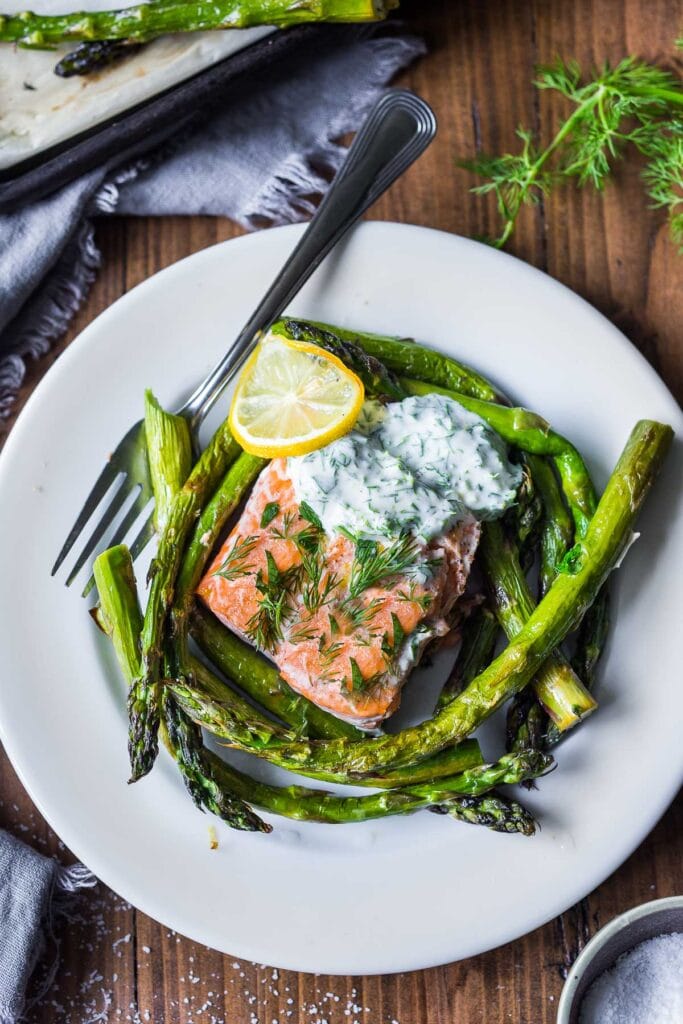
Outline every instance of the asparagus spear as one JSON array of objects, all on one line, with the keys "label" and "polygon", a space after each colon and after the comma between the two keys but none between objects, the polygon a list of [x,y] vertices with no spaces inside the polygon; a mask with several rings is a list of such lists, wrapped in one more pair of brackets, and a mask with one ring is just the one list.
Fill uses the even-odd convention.
[{"label": "asparagus spear", "polygon": [[[574,534],[572,521],[564,502],[552,465],[542,457],[537,455],[526,455],[536,490],[540,497],[542,510],[541,517],[542,521],[540,538],[541,546],[539,574],[539,598],[546,593],[555,577],[557,569],[567,551],[572,546]],[[520,535],[520,543],[524,539]]]},{"label": "asparagus spear", "polygon": [[205,501],[240,450],[225,422],[220,427],[172,502],[166,526],[160,538],[158,549],[149,572],[151,582],[141,639],[141,675],[132,682],[129,694],[129,753],[131,765],[131,781],[135,781],[149,772],[158,752],[158,731],[160,719],[159,669],[167,617],[173,597],[175,580],[186,538]]},{"label": "asparagus spear", "polygon": [[257,25],[270,25],[283,27],[312,22],[363,22],[380,20],[398,4],[398,0],[211,0],[157,0],[124,9],[92,12],[77,12],[60,15],[43,15],[28,11],[14,15],[0,16],[0,41],[15,42],[24,46],[43,48],[66,41],[84,41],[122,39],[142,42],[163,34],[221,29],[246,28]]},{"label": "asparagus spear", "polygon": [[[572,660],[572,666],[585,682],[588,688],[592,688],[596,668],[602,654],[608,631],[610,618],[609,607],[610,603],[608,586],[605,585],[583,619],[578,631],[575,650]],[[549,749],[563,737],[554,724],[541,715],[541,723],[536,727],[540,732],[540,737],[534,745],[541,749]],[[514,746],[510,745],[509,749],[521,749],[522,736]]]},{"label": "asparagus spear", "polygon": [[[275,324],[271,330],[278,331],[296,330],[300,332],[316,329],[337,338],[339,344],[349,343],[365,351],[395,374],[424,381],[490,402],[501,401],[501,396],[491,384],[473,370],[447,356],[415,343],[411,338],[404,339],[356,331],[318,322],[288,318]],[[401,381],[404,388],[410,393],[405,381]]]},{"label": "asparagus spear", "polygon": [[467,737],[508,698],[523,688],[533,677],[552,651],[580,621],[625,548],[638,512],[660,468],[673,436],[669,426],[645,420],[637,423],[612,474],[584,538],[577,547],[571,573],[561,573],[521,630],[500,655],[454,699],[433,718],[394,736],[383,736],[358,743],[341,740],[301,742],[283,745],[281,751],[291,762],[294,770],[335,771],[361,776],[416,762]]},{"label": "asparagus spear", "polygon": [[[505,755],[497,763],[474,767],[450,778],[362,796],[337,796],[299,786],[279,787],[268,786],[240,773],[211,753],[209,757],[217,781],[222,782],[245,800],[265,810],[299,820],[335,823],[358,822],[396,814],[410,814],[420,809],[436,806],[450,810],[453,804],[455,818],[466,817],[462,797],[480,797],[498,785],[519,783],[547,772],[553,763],[549,756],[537,751],[526,751],[519,754]],[[501,828],[506,823],[511,826],[520,821],[517,805],[506,810],[499,803],[497,815],[501,830],[525,832],[523,828]],[[482,807],[483,817],[481,823],[491,827],[491,807]],[[470,806],[469,821],[476,823],[477,813],[475,804]],[[456,808],[464,812],[458,815]]]},{"label": "asparagus spear", "polygon": [[[505,534],[500,520],[483,524],[480,548],[490,593],[490,599],[499,622],[511,641],[520,632],[534,610],[534,602],[514,546]],[[555,650],[540,668],[532,683],[537,697],[560,731],[570,728],[596,708],[597,704],[559,650]]]},{"label": "asparagus spear", "polygon": [[531,473],[530,461],[534,456],[522,455],[523,480],[517,493],[517,502],[513,510],[520,553],[520,561],[525,571],[529,570],[535,561],[541,527],[542,515],[542,504]]},{"label": "asparagus spear", "polygon": [[486,826],[494,831],[508,833],[520,833],[527,836],[535,835],[536,823],[530,812],[517,802],[492,792],[481,796],[465,796],[443,805],[429,807],[432,812],[446,814],[457,820]]},{"label": "asparagus spear", "polygon": [[192,466],[192,445],[189,423],[184,417],[165,412],[149,388],[145,393],[144,421],[150,473],[154,497],[154,521],[157,531],[162,533],[166,526],[174,498],[189,476]]},{"label": "asparagus spear", "polygon": [[[98,621],[112,640],[117,658],[125,679],[130,687],[139,670],[140,641],[143,619],[138,600],[136,584],[129,550],[123,544],[101,553],[94,563],[93,570],[100,598]],[[225,787],[218,798],[216,794],[211,795],[208,786],[202,783],[200,790],[196,772],[199,770],[190,768],[192,757],[196,761],[199,756],[197,749],[182,731],[182,723],[178,720],[176,725],[171,725],[172,743],[187,742],[184,758],[188,766],[184,777],[193,798],[201,806],[207,806],[235,828],[254,830],[269,830],[242,800]]]},{"label": "asparagus spear", "polygon": [[429,781],[459,772],[482,762],[477,741],[465,739],[456,746],[449,747],[416,764],[406,763],[391,770],[378,773],[358,773],[333,766],[322,768],[308,765],[289,755],[287,740],[280,742],[274,736],[264,743],[257,743],[235,726],[234,718],[229,709],[195,681],[169,679],[166,684],[178,704],[190,719],[216,736],[226,741],[228,746],[247,752],[257,753],[260,757],[282,768],[323,781],[339,784],[360,785],[366,784],[382,788],[390,788],[408,782]]},{"label": "asparagus spear", "polygon": [[499,629],[495,614],[484,604],[476,608],[466,620],[462,628],[462,640],[457,659],[437,701],[436,710],[440,710],[465,689],[473,679],[481,673],[492,660]]},{"label": "asparagus spear", "polygon": [[134,44],[126,40],[117,41],[103,40],[104,41],[83,42],[59,60],[54,69],[55,74],[64,78],[87,75],[113,65],[138,52],[144,44]]},{"label": "asparagus spear", "polygon": [[[188,721],[166,691],[163,696],[164,717],[161,731],[169,751],[176,761],[192,798],[200,808],[212,811],[233,827],[267,832],[272,829],[250,810],[247,801],[274,813],[301,820],[335,823],[366,820],[397,813],[408,813],[433,804],[459,819],[481,823],[500,830],[530,833],[528,822],[520,814],[521,808],[492,797],[484,801],[482,795],[496,784],[521,782],[547,770],[552,762],[548,756],[532,752],[507,756],[495,765],[479,765],[450,778],[427,784],[363,797],[340,797],[298,786],[274,787],[257,781],[231,767],[202,745],[200,730]],[[142,622],[130,555],[126,547],[120,546],[104,553],[97,560],[95,570],[102,596],[101,615],[114,644],[121,668],[129,683],[138,671],[139,639]]]}]

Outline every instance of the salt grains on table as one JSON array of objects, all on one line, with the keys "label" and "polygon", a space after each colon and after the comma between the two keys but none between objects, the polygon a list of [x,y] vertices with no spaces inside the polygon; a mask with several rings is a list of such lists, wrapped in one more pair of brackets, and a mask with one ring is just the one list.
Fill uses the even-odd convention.
[{"label": "salt grains on table", "polygon": [[590,987],[581,1005],[580,1024],[683,1024],[683,933],[674,933],[647,940],[619,958],[613,967],[601,975]]}]

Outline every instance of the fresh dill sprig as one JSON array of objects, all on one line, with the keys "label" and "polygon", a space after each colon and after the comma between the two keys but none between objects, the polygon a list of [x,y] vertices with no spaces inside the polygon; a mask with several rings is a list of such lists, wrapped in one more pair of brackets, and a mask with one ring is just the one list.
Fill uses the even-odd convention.
[{"label": "fresh dill sprig", "polygon": [[219,568],[213,574],[230,581],[251,573],[254,565],[247,563],[259,539],[253,535],[243,538],[238,537]]},{"label": "fresh dill sprig", "polygon": [[356,541],[354,557],[349,578],[349,593],[352,598],[358,597],[362,592],[405,572],[414,566],[419,553],[420,545],[414,536],[404,531],[396,540],[385,546],[374,540],[361,539]]},{"label": "fresh dill sprig", "polygon": [[521,153],[498,156],[483,155],[460,164],[487,180],[471,190],[477,194],[493,193],[503,223],[502,232],[491,244],[500,248],[509,240],[523,205],[537,203],[556,186],[573,180],[580,186],[590,184],[599,190],[604,189],[614,164],[630,146],[646,158],[647,165],[643,174],[646,190],[654,205],[667,208],[673,239],[683,245],[683,196],[681,192],[681,135],[683,131],[683,91],[679,79],[669,72],[651,64],[629,57],[613,68],[606,64],[591,80],[584,82],[578,63],[561,61],[538,69],[535,84],[539,89],[557,92],[574,106],[547,145],[541,146],[530,131],[520,127],[517,133],[522,142]]},{"label": "fresh dill sprig", "polygon": [[[290,510],[284,514],[282,528],[272,527],[270,533],[276,539],[290,541],[295,544],[301,558],[303,571],[309,582],[309,594],[312,596],[319,586],[324,568],[323,552],[324,534],[314,512],[310,510],[310,515],[316,519],[317,523],[313,522],[305,512],[309,511],[308,506],[303,502],[298,515]],[[307,525],[298,531],[294,532],[294,526],[298,518],[302,518],[307,521]]]},{"label": "fresh dill sprig", "polygon": [[375,598],[366,604],[355,598],[349,597],[337,607],[343,618],[343,631],[346,635],[364,628],[370,629],[375,617],[383,605],[383,598]]},{"label": "fresh dill sprig", "polygon": [[397,600],[407,603],[417,603],[423,612],[428,610],[433,600],[432,595],[426,593],[421,595],[416,593],[416,586],[414,582],[411,582],[407,590],[400,589],[396,595]]},{"label": "fresh dill sprig", "polygon": [[341,579],[338,575],[328,572],[322,581],[318,578],[314,579],[310,578],[308,582],[302,587],[302,601],[305,608],[312,615],[330,602],[334,592],[341,583]]},{"label": "fresh dill sprig", "polygon": [[287,638],[291,644],[296,645],[308,641],[320,639],[320,635],[316,627],[312,625],[310,620],[306,620],[290,631]]},{"label": "fresh dill sprig", "polygon": [[250,639],[259,650],[273,651],[276,646],[283,638],[283,628],[294,609],[292,595],[299,585],[301,566],[293,566],[283,571],[279,570],[270,551],[266,551],[267,574],[265,577],[262,568],[257,571],[255,586],[260,595],[257,611],[252,615],[246,625],[245,630]]}]

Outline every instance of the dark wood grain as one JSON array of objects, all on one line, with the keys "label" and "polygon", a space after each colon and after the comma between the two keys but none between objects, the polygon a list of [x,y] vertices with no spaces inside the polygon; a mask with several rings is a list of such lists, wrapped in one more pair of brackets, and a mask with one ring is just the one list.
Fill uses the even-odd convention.
[{"label": "dark wood grain", "polygon": [[[683,802],[679,799],[635,854],[595,892],[559,918],[518,941],[465,962],[423,972],[379,978],[329,978],[283,972],[221,956],[172,933],[126,905],[103,887],[83,898],[78,918],[62,929],[63,965],[55,990],[31,1013],[32,1024],[84,1024],[93,1020],[164,1024],[304,1024],[444,1024],[457,1021],[472,1024],[552,1024],[565,970],[591,934],[614,915],[641,901],[678,892],[682,889]],[[428,39],[431,54],[404,78],[433,104],[441,124],[438,139],[425,156],[373,210],[372,217],[423,224],[476,237],[496,229],[493,202],[467,195],[470,176],[454,167],[457,159],[470,157],[480,148],[497,151],[515,146],[514,129],[520,123],[536,128],[557,118],[560,108],[550,96],[539,97],[530,84],[535,63],[559,56],[578,58],[585,66],[635,53],[653,59],[672,60],[672,41],[681,28],[680,0],[427,0],[404,4],[406,18]],[[509,249],[575,289],[615,322],[654,365],[677,396],[683,397],[683,261],[670,243],[660,214],[646,208],[636,169],[625,165],[602,198],[585,191],[563,191],[524,213]],[[205,218],[113,221],[98,223],[97,236],[103,255],[103,269],[63,344],[30,370],[22,395],[22,403],[59,352],[95,316],[121,294],[176,259],[239,233],[229,222]],[[44,851],[68,856],[29,800],[6,760],[0,755],[0,823]]]}]

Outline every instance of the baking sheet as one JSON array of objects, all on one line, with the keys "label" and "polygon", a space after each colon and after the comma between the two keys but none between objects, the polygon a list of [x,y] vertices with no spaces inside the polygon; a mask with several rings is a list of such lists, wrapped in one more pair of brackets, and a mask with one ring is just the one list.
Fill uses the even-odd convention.
[{"label": "baking sheet", "polygon": [[[135,95],[134,106],[106,118],[101,122],[29,155],[10,166],[0,169],[0,212],[12,211],[20,204],[40,198],[93,167],[114,156],[121,162],[153,148],[176,132],[185,130],[208,113],[221,101],[226,87],[234,80],[246,74],[257,74],[279,58],[292,45],[319,30],[314,26],[302,26],[288,31],[255,30],[259,35],[255,42],[251,30],[219,34],[241,37],[236,41],[249,43],[189,77],[153,96],[141,99],[140,90]],[[0,51],[0,63],[6,55],[3,47]],[[102,5],[107,0],[92,0]]]}]

